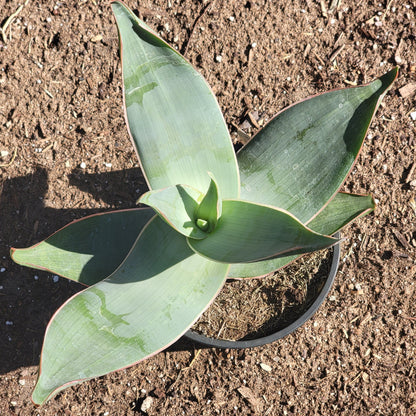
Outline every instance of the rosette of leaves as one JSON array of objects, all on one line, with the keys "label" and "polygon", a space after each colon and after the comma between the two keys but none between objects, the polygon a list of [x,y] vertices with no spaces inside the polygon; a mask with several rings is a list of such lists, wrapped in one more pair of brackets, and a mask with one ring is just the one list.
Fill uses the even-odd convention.
[{"label": "rosette of leaves", "polygon": [[42,242],[26,249],[12,249],[12,257],[17,263],[49,271],[89,286],[68,300],[52,317],[45,334],[38,380],[32,396],[34,403],[40,404],[61,390],[79,382],[130,366],[162,350],[182,336],[214,299],[227,277],[247,278],[265,275],[287,264],[303,253],[329,247],[338,241],[330,236],[356,218],[365,215],[375,207],[372,197],[338,192],[357,157],[370,122],[380,102],[397,75],[397,68],[365,86],[336,90],[313,97],[289,107],[277,115],[236,155],[225,123],[217,102],[205,80],[178,52],[169,46],[119,1],[112,4],[119,30],[126,116],[128,127],[150,190],[138,200],[149,207],[98,214],[71,223]]}]

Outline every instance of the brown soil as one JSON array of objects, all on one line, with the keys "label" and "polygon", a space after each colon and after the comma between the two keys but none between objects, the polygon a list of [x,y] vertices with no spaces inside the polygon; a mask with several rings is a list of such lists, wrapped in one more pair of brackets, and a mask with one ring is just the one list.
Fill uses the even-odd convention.
[{"label": "brown soil", "polygon": [[271,335],[290,325],[304,313],[318,297],[329,275],[332,261],[332,249],[309,254],[302,257],[286,267],[260,279],[229,280],[211,305],[194,325],[191,330],[212,338],[226,340],[252,340]]},{"label": "brown soil", "polygon": [[71,282],[13,264],[9,257],[9,246],[23,247],[34,243],[74,219],[97,211],[133,207],[138,195],[146,189],[123,119],[120,67],[116,27],[107,1],[95,0],[40,1],[0,0],[1,27],[22,3],[23,7],[0,39],[0,152],[0,213],[0,415],[140,415],[143,402],[150,404],[148,415],[373,415],[413,415],[416,411],[416,323],[414,307],[416,295],[415,227],[416,213],[415,123],[410,114],[415,111],[416,55],[416,0],[338,1],[297,0],[281,1],[251,0],[159,0],[125,1],[152,27],[177,48],[199,69],[215,91],[236,144],[255,132],[249,116],[265,121],[285,106],[317,92],[367,82],[400,63],[400,76],[374,119],[360,158],[343,189],[360,193],[371,192],[379,202],[376,212],[344,230],[343,260],[331,295],[311,321],[288,337],[273,344],[250,350],[224,351],[212,349],[197,351],[183,342],[131,368],[67,389],[38,410],[30,403],[45,326],[56,308],[81,287]]}]

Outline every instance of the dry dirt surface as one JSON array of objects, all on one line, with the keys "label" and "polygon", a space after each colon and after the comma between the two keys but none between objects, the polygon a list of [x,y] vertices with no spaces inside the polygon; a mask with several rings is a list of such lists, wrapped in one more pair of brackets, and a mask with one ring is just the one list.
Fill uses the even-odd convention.
[{"label": "dry dirt surface", "polygon": [[415,130],[416,120],[416,0],[271,0],[126,0],[127,5],[183,54],[205,76],[217,96],[236,145],[243,142],[280,109],[310,95],[330,89],[364,84],[399,64],[400,76],[375,116],[358,161],[343,189],[373,195],[378,201],[377,211],[345,229],[341,266],[331,293],[314,318],[293,334],[273,344],[249,350],[196,349],[182,342],[131,368],[65,390],[40,409],[30,403],[45,326],[57,307],[82,287],[64,279],[13,264],[9,256],[10,246],[23,247],[37,242],[75,218],[112,209],[133,207],[139,194],[147,190],[123,119],[121,78],[116,26],[107,0],[0,0],[0,106],[0,415],[6,415],[364,415],[416,415],[416,284],[416,204]]}]

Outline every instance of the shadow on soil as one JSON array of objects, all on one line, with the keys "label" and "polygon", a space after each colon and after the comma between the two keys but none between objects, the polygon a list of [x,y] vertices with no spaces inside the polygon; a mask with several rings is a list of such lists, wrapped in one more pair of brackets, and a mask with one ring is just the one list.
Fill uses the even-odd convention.
[{"label": "shadow on soil", "polygon": [[[96,213],[117,209],[133,208],[138,197],[136,190],[140,188],[140,194],[148,189],[139,169],[93,174],[86,174],[76,169],[70,176],[70,184],[89,194],[88,198],[80,194],[68,209],[55,209],[45,205],[44,199],[48,190],[48,177],[45,169],[40,168],[30,175],[6,180],[0,183],[0,262],[1,270],[6,269],[0,275],[0,375],[23,367],[38,365],[44,333],[48,322],[55,311],[71,296],[85,287],[68,279],[54,277],[49,273],[19,266],[12,261],[9,254],[10,247],[26,247],[37,243],[73,220]],[[88,205],[88,200],[93,199],[111,205],[112,209],[86,209],[77,207]],[[188,350],[193,348],[188,341],[180,340],[169,350]],[[65,194],[67,190],[58,188],[57,193]],[[48,205],[53,205],[53,201],[48,201]]]}]

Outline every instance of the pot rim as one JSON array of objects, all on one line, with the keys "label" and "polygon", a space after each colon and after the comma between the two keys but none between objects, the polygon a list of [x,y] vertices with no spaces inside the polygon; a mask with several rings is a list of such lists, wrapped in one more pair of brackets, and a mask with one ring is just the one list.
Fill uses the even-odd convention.
[{"label": "pot rim", "polygon": [[[211,347],[225,349],[242,349],[256,347],[268,344],[283,338],[293,332],[309,320],[313,316],[324,301],[332,287],[338,269],[340,258],[340,242],[333,247],[333,255],[330,270],[325,283],[317,297],[306,311],[293,322],[287,326],[269,335],[250,340],[238,340],[234,341],[211,338],[189,329],[183,336],[186,340],[205,347]],[[341,233],[337,232],[334,237],[339,238]]]}]

